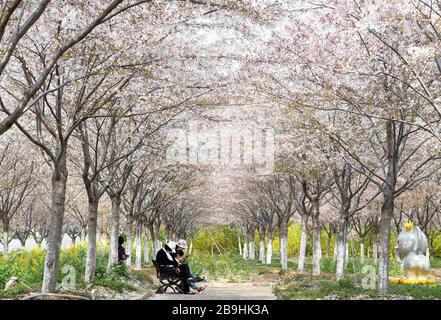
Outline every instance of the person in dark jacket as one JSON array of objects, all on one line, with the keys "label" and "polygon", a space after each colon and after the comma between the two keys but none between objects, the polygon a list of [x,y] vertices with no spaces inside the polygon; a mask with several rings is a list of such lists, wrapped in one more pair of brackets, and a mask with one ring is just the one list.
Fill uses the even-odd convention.
[{"label": "person in dark jacket", "polygon": [[157,252],[156,259],[157,264],[158,263],[159,267],[164,266],[174,266],[177,274],[181,279],[184,293],[190,293],[189,279],[191,279],[191,273],[188,265],[180,265],[176,259],[176,243],[170,240],[164,247]]},{"label": "person in dark jacket", "polygon": [[156,258],[156,262],[157,262],[159,266],[171,266],[178,267],[178,263],[175,258],[174,256],[176,247],[176,245],[173,241],[169,241],[168,243],[164,245],[164,247],[157,252]]},{"label": "person in dark jacket", "polygon": [[120,262],[120,263],[126,260],[130,256],[125,253],[125,249],[123,246],[125,240],[123,236],[119,236],[118,241],[118,262]]},{"label": "person in dark jacket", "polygon": [[180,239],[176,245],[176,260],[178,261],[180,269],[181,268],[185,267],[189,270],[192,281],[190,284],[191,288],[198,293],[202,292],[205,288],[205,286],[198,286],[194,283],[196,282],[200,282],[205,281],[204,279],[200,277],[195,275],[194,273],[190,272],[188,261],[189,256],[185,255],[185,251],[187,248],[187,243],[184,239]]}]

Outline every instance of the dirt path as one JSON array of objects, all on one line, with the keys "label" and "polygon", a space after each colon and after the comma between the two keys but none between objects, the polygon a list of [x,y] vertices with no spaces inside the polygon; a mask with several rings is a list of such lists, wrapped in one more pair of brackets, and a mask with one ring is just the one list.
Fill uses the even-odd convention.
[{"label": "dirt path", "polygon": [[210,282],[202,293],[198,294],[179,295],[173,294],[156,294],[149,299],[152,300],[275,300],[276,298],[272,292],[273,284],[271,283],[253,283],[249,282],[243,283],[214,282]]}]

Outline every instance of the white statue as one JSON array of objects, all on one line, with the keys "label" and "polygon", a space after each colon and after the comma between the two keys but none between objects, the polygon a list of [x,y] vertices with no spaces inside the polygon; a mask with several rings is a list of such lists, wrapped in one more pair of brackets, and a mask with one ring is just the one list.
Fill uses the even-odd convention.
[{"label": "white statue", "polygon": [[426,256],[426,252],[428,245],[428,241],[426,236],[418,226],[414,226],[412,222],[406,222],[403,229],[398,237],[397,242],[398,252],[402,260],[402,267],[406,278],[413,280],[426,280],[430,266],[429,257]]}]

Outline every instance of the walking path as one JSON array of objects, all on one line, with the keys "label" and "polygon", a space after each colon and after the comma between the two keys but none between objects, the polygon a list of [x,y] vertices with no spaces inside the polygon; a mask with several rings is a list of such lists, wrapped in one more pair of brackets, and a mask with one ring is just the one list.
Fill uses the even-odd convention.
[{"label": "walking path", "polygon": [[275,300],[276,298],[272,291],[273,283],[253,283],[249,282],[243,283],[214,282],[210,282],[205,290],[198,294],[190,294],[186,295],[182,294],[177,295],[175,294],[156,294],[151,297],[150,300]]}]

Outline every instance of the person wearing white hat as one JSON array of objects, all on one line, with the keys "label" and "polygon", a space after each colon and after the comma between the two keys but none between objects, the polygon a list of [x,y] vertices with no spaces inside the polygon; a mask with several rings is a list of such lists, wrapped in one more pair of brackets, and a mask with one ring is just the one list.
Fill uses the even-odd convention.
[{"label": "person wearing white hat", "polygon": [[176,256],[177,260],[180,264],[180,268],[186,267],[190,273],[191,279],[190,287],[194,290],[199,293],[205,289],[205,287],[197,287],[194,282],[200,282],[205,281],[204,279],[198,276],[197,276],[191,272],[190,271],[187,260],[189,256],[186,256],[184,252],[187,247],[187,241],[183,239],[179,239],[176,245]]},{"label": "person wearing white hat", "polygon": [[157,252],[156,259],[157,263],[161,266],[162,265],[167,266],[172,265],[176,267],[178,266],[178,262],[176,260],[173,255],[175,254],[176,250],[176,243],[172,241],[168,241],[164,246],[164,247]]},{"label": "person wearing white hat", "polygon": [[177,245],[176,243],[176,247],[180,248],[184,250],[187,249],[187,241],[183,239],[179,239]]}]

